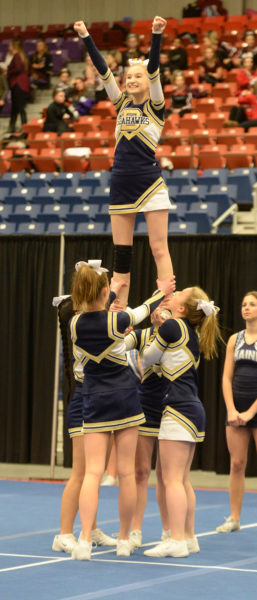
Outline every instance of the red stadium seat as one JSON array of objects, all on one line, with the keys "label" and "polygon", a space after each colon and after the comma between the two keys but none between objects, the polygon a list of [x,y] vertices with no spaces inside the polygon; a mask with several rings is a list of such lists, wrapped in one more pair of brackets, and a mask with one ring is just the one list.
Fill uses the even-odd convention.
[{"label": "red stadium seat", "polygon": [[206,145],[201,148],[199,152],[199,167],[202,169],[213,169],[224,168],[226,164],[226,159],[224,158],[224,154],[227,150],[226,145]]},{"label": "red stadium seat", "polygon": [[206,118],[206,125],[207,129],[215,129],[219,132],[223,128],[224,122],[226,119],[225,113],[221,113],[217,112],[218,113],[210,113]]},{"label": "red stadium seat", "polygon": [[40,152],[38,158],[33,161],[38,171],[43,172],[54,172],[59,170],[61,166],[61,148],[43,148]]},{"label": "red stadium seat", "polygon": [[174,130],[170,130],[169,132],[166,132],[165,140],[165,144],[166,143],[170,145],[174,148],[177,146],[181,146],[183,144],[188,144],[191,133],[191,131],[187,129],[178,129]]},{"label": "red stadium seat", "polygon": [[231,97],[231,88],[228,82],[223,82],[225,83],[217,83],[213,88],[212,93],[212,97],[216,99],[217,98],[219,98],[224,102],[226,98]]},{"label": "red stadium seat", "polygon": [[213,145],[215,142],[216,131],[215,130],[203,129],[196,129],[195,131],[191,132],[192,138],[193,143],[198,145],[201,146],[208,144]]},{"label": "red stadium seat", "polygon": [[26,149],[22,148],[16,148],[10,160],[11,168],[12,172],[19,172],[23,170],[27,170],[30,171],[34,169],[34,159],[38,154],[38,150],[31,148]]},{"label": "red stadium seat", "polygon": [[92,115],[99,115],[103,118],[110,116],[111,117],[116,117],[116,111],[112,102],[105,100],[107,101],[100,101],[93,107],[92,111]]},{"label": "red stadium seat", "polygon": [[30,140],[29,141],[29,147],[32,148],[36,148],[40,149],[46,147],[55,147],[56,142],[57,138],[57,133],[53,132],[41,132],[35,134],[34,139]]},{"label": "red stadium seat", "polygon": [[107,131],[101,130],[103,131],[89,131],[84,137],[83,142],[83,146],[87,146],[93,149],[97,148],[101,146],[109,146],[109,141],[110,135],[108,131]]},{"label": "red stadium seat", "polygon": [[115,132],[116,124],[116,119],[109,118],[105,118],[101,120],[100,123],[101,130],[108,131],[111,136],[114,136]]},{"label": "red stadium seat", "polygon": [[42,119],[31,119],[28,123],[24,123],[22,126],[24,132],[28,134],[29,137],[34,137],[36,133],[42,132],[44,121],[44,119],[40,118]]},{"label": "red stadium seat", "polygon": [[239,127],[237,128],[232,128],[228,129],[220,130],[216,138],[217,139],[217,143],[225,144],[230,147],[234,144],[241,144],[241,137],[244,133],[244,129]]},{"label": "red stadium seat", "polygon": [[198,160],[197,156],[198,154],[198,150],[196,146],[192,146],[188,145],[189,146],[177,146],[175,151],[171,152],[171,159],[175,170],[176,169],[182,169],[197,168]]},{"label": "red stadium seat", "polygon": [[64,149],[72,147],[77,147],[83,145],[83,133],[81,132],[76,131],[74,132],[66,132],[62,133],[60,137],[59,136],[57,145]]},{"label": "red stadium seat", "polygon": [[213,112],[217,111],[221,103],[221,101],[217,98],[201,98],[197,100],[197,111],[205,114],[208,115]]},{"label": "red stadium seat", "polygon": [[241,168],[245,167],[248,168],[252,166],[253,162],[253,158],[252,154],[255,150],[254,145],[250,144],[246,145],[242,145],[238,144],[239,145],[233,145],[230,152],[226,153],[226,157],[227,167],[230,169]]},{"label": "red stadium seat", "polygon": [[108,170],[112,167],[114,155],[114,148],[103,148],[99,147],[94,149],[90,157],[89,166],[90,170],[100,171],[101,170]]},{"label": "red stadium seat", "polygon": [[194,131],[197,127],[198,129],[202,128],[205,121],[205,115],[203,115],[192,113],[188,113],[190,114],[185,114],[180,120],[180,126],[183,128],[189,129],[190,131]]}]

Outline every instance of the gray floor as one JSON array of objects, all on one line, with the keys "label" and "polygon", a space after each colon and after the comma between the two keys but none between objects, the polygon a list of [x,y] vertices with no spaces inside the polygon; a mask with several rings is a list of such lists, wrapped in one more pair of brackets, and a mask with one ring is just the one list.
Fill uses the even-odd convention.
[{"label": "gray floor", "polygon": [[[65,468],[58,466],[54,467],[54,472],[51,472],[50,466],[44,465],[25,465],[5,463],[0,463],[0,479],[39,479],[68,480],[72,469]],[[194,487],[226,489],[228,488],[229,479],[228,475],[218,475],[213,472],[199,471],[191,471],[191,481]],[[252,477],[246,479],[245,489],[249,491],[257,491],[257,477]],[[156,481],[155,472],[152,471],[149,481],[149,485],[154,485]]]}]

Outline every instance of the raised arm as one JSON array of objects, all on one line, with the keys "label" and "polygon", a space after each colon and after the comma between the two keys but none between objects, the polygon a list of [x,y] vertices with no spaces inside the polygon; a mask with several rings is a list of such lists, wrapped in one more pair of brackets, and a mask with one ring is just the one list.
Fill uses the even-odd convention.
[{"label": "raised arm", "polygon": [[92,61],[98,72],[102,80],[107,93],[111,101],[116,105],[120,98],[122,94],[114,78],[114,77],[105,60],[97,48],[83,21],[79,21],[74,24],[74,29],[83,40],[84,43]]},{"label": "raised arm", "polygon": [[157,110],[163,108],[164,104],[164,97],[160,79],[159,69],[160,59],[161,35],[165,28],[167,23],[162,17],[156,16],[154,19],[152,29],[152,39],[147,69],[148,73],[150,88],[150,97],[153,104]]},{"label": "raised arm", "polygon": [[128,307],[126,310],[130,317],[130,321],[133,326],[139,323],[148,316],[157,308],[164,297],[172,293],[175,289],[175,278],[174,276],[169,280],[165,280],[163,281],[157,280],[158,285],[159,289],[147,300],[140,306],[134,309]]}]

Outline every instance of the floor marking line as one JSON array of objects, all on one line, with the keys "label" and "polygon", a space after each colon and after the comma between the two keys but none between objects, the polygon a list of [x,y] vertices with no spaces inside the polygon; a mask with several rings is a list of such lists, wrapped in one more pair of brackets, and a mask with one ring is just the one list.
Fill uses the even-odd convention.
[{"label": "floor marking line", "polygon": [[[117,559],[118,560],[92,558],[93,561],[98,562],[102,561],[103,562],[127,563],[131,564],[142,565],[151,565],[164,566],[193,569],[205,569],[218,570],[235,571],[242,572],[257,573],[257,569],[247,569],[243,568],[229,567],[216,565],[200,565],[186,564],[166,562],[145,561],[137,561],[129,560],[123,561],[125,560]],[[257,562],[257,557],[254,561]]]},{"label": "floor marking line", "polygon": [[3,569],[0,569],[0,573],[24,569],[27,568],[35,567],[44,565],[57,563],[59,562],[68,561],[72,560],[71,557],[67,558],[67,557],[63,558],[59,558],[45,561],[36,563],[30,563],[26,565],[20,565]]}]

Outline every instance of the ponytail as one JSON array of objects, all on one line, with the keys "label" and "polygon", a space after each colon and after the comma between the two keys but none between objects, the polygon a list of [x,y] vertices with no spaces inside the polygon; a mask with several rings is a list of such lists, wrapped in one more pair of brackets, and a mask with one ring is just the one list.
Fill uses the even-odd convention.
[{"label": "ponytail", "polygon": [[192,293],[185,304],[186,308],[186,317],[195,328],[199,336],[199,347],[205,358],[210,359],[218,355],[217,348],[217,341],[223,341],[218,323],[217,316],[218,308],[215,313],[213,310],[210,315],[207,316],[202,309],[197,309],[198,300],[210,301],[207,295],[199,286],[194,286],[192,289]]},{"label": "ponytail", "polygon": [[82,305],[86,303],[90,305],[98,299],[101,291],[103,288],[108,286],[108,280],[107,276],[105,272],[100,275],[90,266],[84,264],[74,275],[72,285],[72,294],[73,306],[74,310],[80,310]]}]

